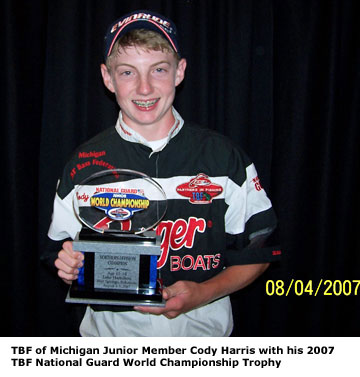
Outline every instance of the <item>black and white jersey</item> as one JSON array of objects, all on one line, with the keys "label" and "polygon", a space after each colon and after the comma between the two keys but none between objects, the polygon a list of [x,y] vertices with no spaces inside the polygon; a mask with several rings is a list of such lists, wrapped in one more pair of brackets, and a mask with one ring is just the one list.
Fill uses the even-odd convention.
[{"label": "black and white jersey", "polygon": [[264,247],[263,240],[276,228],[276,218],[270,201],[261,185],[254,166],[244,152],[235,147],[227,138],[207,129],[203,129],[186,122],[182,127],[178,127],[163,149],[155,153],[146,145],[128,140],[120,136],[117,128],[109,128],[78,148],[66,166],[58,186],[54,206],[53,218],[48,235],[53,240],[61,240],[67,238],[74,238],[81,228],[81,224],[74,214],[72,202],[74,191],[78,184],[92,174],[102,170],[120,168],[143,172],[158,182],[165,191],[169,203],[165,216],[156,228],[156,233],[162,236],[161,254],[157,261],[165,285],[169,285],[179,280],[204,281],[219,273],[224,267],[235,264],[264,263],[278,259],[280,252],[276,246]]},{"label": "black and white jersey", "polygon": [[[144,173],[158,182],[165,192],[167,199],[167,211],[155,230],[161,237],[161,253],[157,262],[165,287],[181,280],[201,282],[213,277],[228,266],[239,264],[264,263],[277,260],[281,253],[276,245],[267,245],[266,241],[276,226],[276,218],[270,201],[260,183],[255,167],[243,151],[235,147],[229,139],[214,132],[183,121],[174,108],[175,122],[166,139],[153,145],[131,130],[122,120],[121,112],[115,128],[108,129],[77,148],[66,166],[59,182],[54,202],[53,218],[48,234],[51,240],[58,241],[75,237],[83,226],[73,211],[73,197],[80,183],[96,172],[115,169],[129,169]],[[163,316],[145,316],[126,307],[88,306],[79,330],[82,336],[145,336],[161,336],[227,336],[231,334],[233,323],[230,299],[225,297],[170,320]],[[50,260],[55,257],[51,251],[46,259]],[[124,227],[129,225],[124,221]]]}]

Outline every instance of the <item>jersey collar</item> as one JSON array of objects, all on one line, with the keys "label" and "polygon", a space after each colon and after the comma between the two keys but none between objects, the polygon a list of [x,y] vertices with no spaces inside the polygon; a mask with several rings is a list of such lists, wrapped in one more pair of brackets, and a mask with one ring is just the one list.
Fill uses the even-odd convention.
[{"label": "jersey collar", "polygon": [[[120,111],[118,119],[116,123],[115,128],[119,135],[125,140],[130,142],[139,143],[147,146],[152,149],[150,142],[143,137],[128,126],[123,120],[122,112]],[[174,125],[173,125],[164,141],[164,144],[159,147],[155,150],[154,149],[152,153],[158,152],[164,149],[171,139],[177,135],[183,126],[184,121],[178,112],[172,106],[172,112],[174,116],[175,120]]]}]

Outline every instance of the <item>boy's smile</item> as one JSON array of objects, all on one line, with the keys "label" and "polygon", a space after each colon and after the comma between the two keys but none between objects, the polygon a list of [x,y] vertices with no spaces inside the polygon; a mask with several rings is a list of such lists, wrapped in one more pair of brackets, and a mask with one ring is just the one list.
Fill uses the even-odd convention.
[{"label": "boy's smile", "polygon": [[111,63],[111,68],[109,72],[104,64],[101,68],[102,73],[105,85],[111,92],[115,93],[117,101],[122,111],[123,119],[128,126],[150,141],[160,139],[166,137],[174,122],[174,118],[171,110],[175,94],[176,86],[180,84],[183,79],[186,66],[186,60],[182,58],[178,64],[173,54],[168,52],[149,50],[145,50],[139,47],[129,47],[119,53]]},{"label": "boy's smile", "polygon": [[141,111],[148,111],[153,110],[153,109],[156,104],[160,99],[161,98],[157,98],[157,99],[145,101],[137,100],[133,100],[133,103],[139,107],[137,108]]}]

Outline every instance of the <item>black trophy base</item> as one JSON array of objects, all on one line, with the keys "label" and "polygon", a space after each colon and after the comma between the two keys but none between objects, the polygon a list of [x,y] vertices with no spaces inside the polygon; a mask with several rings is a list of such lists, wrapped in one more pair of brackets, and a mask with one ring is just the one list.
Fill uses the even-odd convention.
[{"label": "black trophy base", "polygon": [[67,303],[93,304],[102,305],[131,306],[150,306],[165,307],[165,301],[163,300],[160,287],[150,289],[144,288],[133,290],[107,290],[95,288],[91,288],[78,285],[75,281],[70,288],[67,295],[66,300]]}]

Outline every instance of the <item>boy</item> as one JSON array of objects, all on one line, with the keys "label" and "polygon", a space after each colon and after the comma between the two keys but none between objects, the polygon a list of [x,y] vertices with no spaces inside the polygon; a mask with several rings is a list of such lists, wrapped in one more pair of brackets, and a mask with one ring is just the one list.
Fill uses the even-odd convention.
[{"label": "boy", "polygon": [[[269,200],[259,183],[255,168],[244,153],[235,149],[228,139],[213,132],[186,124],[173,107],[176,87],[185,79],[186,61],[181,55],[175,26],[171,20],[149,11],[137,11],[124,16],[109,26],[105,41],[105,64],[100,65],[104,84],[114,95],[121,110],[115,127],[103,132],[78,148],[66,166],[55,197],[53,218],[48,235],[54,241],[74,237],[82,226],[73,214],[71,205],[74,188],[84,178],[107,167],[131,169],[142,172],[159,181],[166,193],[169,203],[165,217],[157,227],[157,234],[162,235],[161,254],[158,260],[165,286],[163,294],[166,304],[165,308],[145,307],[121,308],[88,306],[80,328],[80,334],[84,336],[230,336],[233,324],[229,294],[245,287],[258,277],[276,257],[272,248],[261,247],[276,226],[276,219]],[[71,241],[66,241],[55,262],[59,277],[69,284],[76,279],[84,256],[79,252],[74,252]],[[192,195],[184,195],[183,184]]]}]

